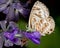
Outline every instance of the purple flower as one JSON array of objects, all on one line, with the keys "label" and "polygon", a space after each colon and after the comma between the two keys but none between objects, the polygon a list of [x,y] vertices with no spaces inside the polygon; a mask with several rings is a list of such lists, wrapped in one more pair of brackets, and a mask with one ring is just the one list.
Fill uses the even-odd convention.
[{"label": "purple flower", "polygon": [[[1,48],[3,44],[4,41],[5,42],[4,45],[4,46],[8,46],[7,47],[14,45],[12,44],[20,45],[22,44],[18,42],[21,42],[22,35],[19,30],[16,24],[17,23],[15,23],[11,21],[10,22],[4,21],[0,21],[0,25],[2,29],[2,35],[0,32],[1,36],[0,37],[1,37],[0,41],[2,41],[2,42],[0,42],[1,45],[0,46]],[[20,33],[20,38],[15,37],[16,33],[17,34]]]},{"label": "purple flower", "polygon": [[19,39],[15,38],[15,34],[19,33],[18,32],[18,30],[14,29],[14,31],[10,32],[4,32],[4,36],[7,37],[5,38],[11,40],[13,42],[17,42],[18,40]]},{"label": "purple flower", "polygon": [[[25,17],[27,17],[30,11],[31,10],[27,9],[22,5],[21,6],[21,2],[18,0],[11,0],[5,1],[7,0],[1,0],[0,3],[0,13],[2,10],[4,14],[5,13],[7,16],[6,15],[6,20],[10,20],[8,21],[13,20],[18,20],[19,16],[19,12],[20,13]],[[24,4],[26,5],[27,4],[28,6],[29,3]]]},{"label": "purple flower", "polygon": [[[14,22],[11,21],[11,22],[9,22],[5,32],[5,30],[3,30],[4,31],[4,37],[8,40],[9,39],[10,41],[15,42],[19,39],[15,38],[15,35],[18,34],[19,31],[18,28]],[[4,26],[2,25],[1,27],[2,27],[2,29],[4,29]],[[1,25],[5,21],[1,22]],[[5,27],[7,23],[5,23]],[[5,22],[7,22],[6,20]],[[3,26],[3,27],[2,26]]]},{"label": "purple flower", "polygon": [[[25,37],[29,39],[35,43],[36,44],[40,44],[40,38],[41,36],[39,32],[37,31],[30,32],[24,31],[21,30],[21,32],[23,35],[23,37]],[[18,35],[16,34],[18,38],[20,35],[20,33]]]},{"label": "purple flower", "polygon": [[10,31],[16,28],[18,29],[18,28],[15,22],[12,21],[8,22],[5,20],[4,21],[0,21],[0,25],[1,27],[4,32],[6,31]]},{"label": "purple flower", "polygon": [[25,36],[34,42],[34,43],[39,44],[40,44],[40,38],[41,36],[39,32],[37,31],[33,31],[35,32],[24,32]]},{"label": "purple flower", "polygon": [[[4,41],[5,42],[4,45],[8,47],[11,46],[13,46],[13,44],[20,45],[22,44],[21,40],[24,36],[25,37],[31,40],[35,43],[38,44],[40,44],[40,38],[41,36],[39,32],[37,31],[30,32],[19,30],[15,22],[12,21],[8,22],[6,20],[4,21],[0,21],[0,25],[3,31],[2,30],[2,34],[0,33],[1,34],[0,37],[2,37],[1,40],[2,42],[0,42],[0,44],[3,44]],[[1,45],[0,45],[1,48],[3,46]],[[19,42],[20,42],[20,43],[19,44]]]},{"label": "purple flower", "polygon": [[[23,37],[21,36],[22,34],[20,34],[20,38],[17,38],[15,35],[19,33],[19,31],[17,29],[14,29],[12,32],[4,32],[4,36],[6,38],[6,41],[5,41],[5,46],[9,47],[9,46],[12,46],[13,44],[16,44],[16,45],[21,45],[20,41],[21,42],[21,38]],[[8,42],[10,42],[8,43]],[[11,45],[12,44],[12,45]]]}]

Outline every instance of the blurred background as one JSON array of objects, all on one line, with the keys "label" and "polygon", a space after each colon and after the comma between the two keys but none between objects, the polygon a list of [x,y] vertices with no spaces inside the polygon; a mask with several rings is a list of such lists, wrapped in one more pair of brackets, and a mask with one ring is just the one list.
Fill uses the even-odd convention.
[{"label": "blurred background", "polygon": [[[55,22],[55,26],[56,24],[55,28],[54,33],[50,34],[52,35],[48,35],[40,38],[42,39],[39,41],[41,41],[40,45],[34,44],[33,42],[29,41],[27,45],[27,47],[24,46],[21,48],[60,48],[60,3],[59,5],[60,1],[56,0],[39,0],[42,2],[47,6],[50,12],[50,15],[54,18]],[[27,22],[22,16],[21,19],[18,21],[18,25],[20,29],[25,30],[27,28],[23,27],[27,25]],[[35,2],[36,1],[38,0],[32,0],[30,5],[29,8],[31,9],[33,5]],[[0,17],[1,19],[0,20],[2,20],[2,18],[5,19],[5,14],[1,13],[0,12]],[[11,47],[8,48],[20,48],[20,46],[13,45],[15,46]],[[19,0],[22,2],[26,2],[28,0]],[[7,47],[2,47],[5,48]],[[4,17],[3,18],[3,16],[4,16]]]}]

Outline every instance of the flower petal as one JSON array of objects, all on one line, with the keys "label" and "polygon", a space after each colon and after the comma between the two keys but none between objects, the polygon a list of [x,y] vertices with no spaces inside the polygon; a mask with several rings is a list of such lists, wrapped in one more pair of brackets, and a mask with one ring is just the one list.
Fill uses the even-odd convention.
[{"label": "flower petal", "polygon": [[4,32],[4,35],[6,39],[8,39],[14,43],[18,41],[18,38],[15,38],[15,35],[19,33],[17,32],[19,32],[17,28],[14,28],[12,31]]},{"label": "flower petal", "polygon": [[33,38],[29,38],[36,44],[40,44],[40,39]]},{"label": "flower petal", "polygon": [[4,36],[8,39],[13,40],[14,39],[14,35],[8,32],[4,32]]},{"label": "flower petal", "polygon": [[3,40],[1,36],[0,37],[0,48],[2,48],[3,44]]},{"label": "flower petal", "polygon": [[8,26],[7,29],[9,31],[11,31],[17,29],[18,31],[18,27],[15,22],[11,21],[10,21]]},{"label": "flower petal", "polygon": [[29,9],[22,8],[24,7],[19,3],[15,3],[14,2],[13,7],[19,11],[24,17],[28,17],[26,16],[29,15],[30,11]]},{"label": "flower petal", "polygon": [[3,46],[3,43],[5,39],[3,35],[3,31],[1,34],[0,32],[0,48],[4,47]]},{"label": "flower petal", "polygon": [[4,32],[4,35],[7,40],[8,40],[8,39],[14,43],[18,41],[17,37],[16,39],[15,37],[15,33]]},{"label": "flower petal", "polygon": [[21,8],[23,9],[19,9],[19,11],[25,18],[29,15],[30,11],[29,9]]},{"label": "flower petal", "polygon": [[0,5],[0,12],[6,9],[7,8],[7,4],[4,4]]},{"label": "flower petal", "polygon": [[[9,0],[7,3],[3,4],[0,5],[0,12],[6,9],[10,2],[11,4],[12,0]],[[2,1],[1,0],[1,2],[2,2]]]},{"label": "flower petal", "polygon": [[0,21],[0,25],[3,31],[6,31],[6,25],[7,21]]},{"label": "flower petal", "polygon": [[39,32],[37,31],[35,31],[30,35],[36,38],[40,38],[41,36]]},{"label": "flower petal", "polygon": [[9,12],[7,15],[6,20],[9,20],[10,21],[14,19],[14,8],[11,6],[10,5]]},{"label": "flower petal", "polygon": [[[13,21],[17,21],[19,18],[19,14],[17,10],[13,10],[15,9],[11,6],[7,8],[8,9],[4,11],[5,15],[6,13],[7,15],[6,20]],[[8,13],[9,14],[7,14],[7,13]]]},{"label": "flower petal", "polygon": [[0,4],[6,3],[8,0],[0,0]]},{"label": "flower petal", "polygon": [[13,21],[18,21],[19,19],[19,13],[17,9],[15,11],[15,20]]},{"label": "flower petal", "polygon": [[4,46],[9,47],[9,46],[13,46],[13,43],[9,40],[5,40]]},{"label": "flower petal", "polygon": [[8,14],[9,10],[9,7],[7,7],[3,12],[4,14]]},{"label": "flower petal", "polygon": [[33,41],[34,43],[39,44],[40,44],[40,36],[39,32],[35,31],[37,32],[31,32],[33,33],[28,32],[30,33],[26,32],[24,33],[26,37]]},{"label": "flower petal", "polygon": [[22,5],[19,3],[14,3],[12,4],[13,8],[20,10],[18,9],[22,9]]},{"label": "flower petal", "polygon": [[15,43],[13,44],[20,45],[21,45],[21,38],[18,38],[18,41]]}]

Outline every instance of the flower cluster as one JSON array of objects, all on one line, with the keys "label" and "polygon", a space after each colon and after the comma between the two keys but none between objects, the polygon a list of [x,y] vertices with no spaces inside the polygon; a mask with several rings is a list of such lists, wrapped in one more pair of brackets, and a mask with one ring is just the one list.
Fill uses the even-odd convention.
[{"label": "flower cluster", "polygon": [[[38,44],[40,44],[40,37],[41,37],[39,32],[37,31],[31,31],[33,32],[27,31],[23,31],[19,29],[17,25],[13,20],[18,20],[19,16],[19,13],[23,15],[25,17],[27,17],[30,12],[30,9],[27,8],[29,4],[30,3],[28,2],[32,0],[29,0],[24,4],[22,6],[22,3],[18,0],[0,0],[0,12],[4,12],[2,13],[6,14],[6,19],[4,21],[0,21],[0,27],[2,31],[0,31],[0,48],[2,48],[4,42],[4,46],[9,47],[9,46],[13,46],[14,44],[24,46],[22,45],[26,44],[26,40],[29,39],[35,43]],[[23,40],[23,38],[24,38],[24,39]]]},{"label": "flower cluster", "polygon": [[[18,20],[19,13],[20,13],[25,17],[27,17],[28,13],[29,15],[30,9],[25,8],[28,7],[29,1],[25,2],[27,3],[22,5],[22,3],[18,0],[7,0],[9,1],[5,0],[0,0],[0,12],[4,12],[2,13],[6,14],[6,20],[10,20],[8,21],[14,20]],[[26,14],[26,12],[27,12],[27,13]]]}]

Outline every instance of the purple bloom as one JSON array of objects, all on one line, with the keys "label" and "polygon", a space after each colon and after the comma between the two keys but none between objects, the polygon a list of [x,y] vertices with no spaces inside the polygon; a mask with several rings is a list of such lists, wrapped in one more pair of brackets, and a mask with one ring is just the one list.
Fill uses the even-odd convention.
[{"label": "purple bloom", "polygon": [[15,38],[15,34],[19,33],[17,32],[19,31],[15,29],[14,31],[10,32],[4,32],[4,35],[5,37],[13,42],[17,42],[18,40],[19,39]]},{"label": "purple bloom", "polygon": [[41,36],[39,32],[35,31],[33,32],[26,32],[24,33],[26,37],[33,41],[34,43],[39,44],[40,44],[40,38]]},{"label": "purple bloom", "polygon": [[[13,44],[16,44],[16,45],[21,45],[20,41],[21,42],[21,38],[22,38],[22,36],[20,36],[20,38],[15,37],[16,34],[18,34],[20,32],[17,29],[14,29],[12,32],[4,32],[4,36],[6,38],[6,41],[5,41],[5,46],[7,46],[7,47],[12,46]],[[22,34],[19,34],[22,35]],[[8,43],[8,42],[10,42]],[[12,45],[11,45],[12,44]]]},{"label": "purple bloom", "polygon": [[12,21],[8,22],[5,20],[4,21],[0,21],[0,25],[3,31],[10,31],[16,28],[18,29],[18,28],[15,22]]},{"label": "purple bloom", "polygon": [[[21,42],[22,35],[19,30],[17,26],[15,25],[17,24],[11,21],[11,22],[4,21],[0,21],[0,25],[3,31],[2,30],[2,35],[0,32],[1,36],[0,37],[2,37],[0,40],[1,41],[3,42],[1,42],[0,43],[1,44],[0,47],[2,47],[3,43],[4,42],[5,42],[4,45],[8,47],[14,45],[12,44],[20,45],[22,44],[18,42]],[[15,37],[16,33],[17,34],[20,33],[20,38]]]},{"label": "purple bloom", "polygon": [[[2,30],[2,34],[0,33],[1,34],[0,37],[2,37],[0,41],[3,41],[1,42],[0,43],[0,44],[4,44],[2,43],[5,42],[4,45],[8,47],[11,46],[13,46],[13,44],[20,45],[22,44],[21,40],[24,36],[25,37],[33,41],[34,43],[39,44],[40,44],[40,38],[41,36],[39,32],[37,31],[29,32],[25,31],[25,32],[18,29],[17,25],[15,25],[17,24],[11,21],[10,22],[4,21],[0,21],[0,25],[3,31]],[[3,46],[1,45],[0,45],[1,48]],[[20,43],[19,44],[19,42],[20,42]]]},{"label": "purple bloom", "polygon": [[[30,32],[22,31],[20,32],[24,35],[22,36],[25,37],[29,39],[35,43],[36,44],[40,44],[40,38],[41,36],[39,32],[37,31]],[[19,33],[17,37],[19,37],[20,33]],[[16,35],[17,35],[17,34],[16,33]]]},{"label": "purple bloom", "polygon": [[[1,0],[0,3],[0,12],[3,11],[3,13],[7,14],[6,19],[6,20],[10,20],[8,21],[13,20],[18,20],[19,16],[18,18],[19,14],[20,12],[24,17],[28,17],[27,16],[29,13],[30,12],[29,9],[24,8],[22,4],[21,6],[21,2],[18,0],[11,0],[5,1],[7,0]],[[24,4],[26,5],[27,4],[28,6],[29,3]]]},{"label": "purple bloom", "polygon": [[5,30],[6,32],[6,25],[7,21],[0,21],[0,26],[4,32]]},{"label": "purple bloom", "polygon": [[[7,29],[8,30],[4,31],[4,35],[7,40],[9,39],[9,40],[13,42],[17,42],[17,40],[19,39],[15,38],[16,33],[17,35],[19,31],[18,28],[15,23],[11,21],[11,23],[10,21],[7,27]],[[1,22],[1,24],[2,24],[2,23]],[[5,24],[5,26],[6,26],[6,25]]]},{"label": "purple bloom", "polygon": [[13,3],[13,6],[12,4],[13,8],[17,9],[18,13],[19,11],[23,16],[27,16],[29,14],[30,10],[25,8],[19,3]]}]

